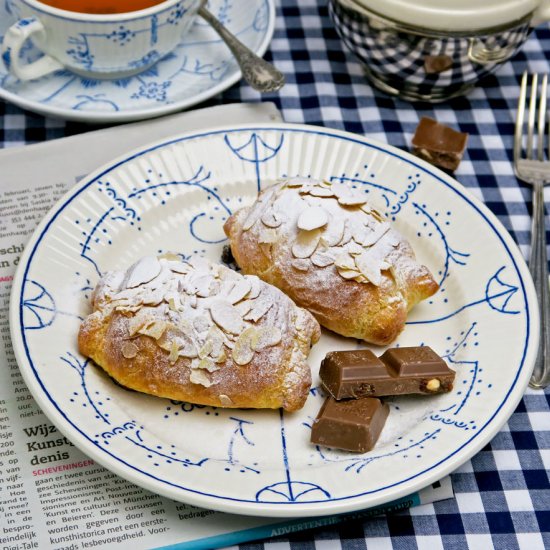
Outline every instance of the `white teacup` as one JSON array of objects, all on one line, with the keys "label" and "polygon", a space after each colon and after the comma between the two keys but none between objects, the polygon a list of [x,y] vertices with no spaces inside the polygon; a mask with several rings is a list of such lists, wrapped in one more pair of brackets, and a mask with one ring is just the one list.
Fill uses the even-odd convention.
[{"label": "white teacup", "polygon": [[[36,79],[63,68],[82,76],[94,78],[123,78],[144,71],[175,48],[192,22],[202,0],[167,0],[144,10],[115,14],[90,14],[61,10],[35,0],[12,0],[11,9],[20,19],[6,31],[2,45],[2,58],[7,68],[13,75],[22,80]],[[29,38],[44,54],[41,58],[31,63],[25,63],[19,58],[20,50]]]}]

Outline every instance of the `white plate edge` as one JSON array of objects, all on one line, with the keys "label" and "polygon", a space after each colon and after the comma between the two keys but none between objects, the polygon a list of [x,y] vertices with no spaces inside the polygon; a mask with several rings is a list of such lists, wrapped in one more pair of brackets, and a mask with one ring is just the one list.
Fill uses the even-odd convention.
[{"label": "white plate edge", "polygon": [[[516,377],[514,384],[501,408],[480,430],[481,437],[475,436],[453,454],[454,460],[445,459],[444,463],[430,467],[430,474],[418,474],[422,481],[412,481],[404,488],[391,488],[378,497],[371,496],[369,506],[374,506],[406,496],[440,479],[456,469],[475,454],[494,437],[514,411],[522,397],[529,381],[531,370],[524,366],[534,362],[539,343],[540,320],[534,285],[525,261],[516,243],[497,217],[478,199],[455,179],[411,154],[396,147],[345,131],[311,125],[282,123],[272,123],[256,124],[251,123],[240,125],[223,125],[186,132],[158,140],[132,150],[103,165],[70,189],[60,198],[37,227],[28,241],[13,279],[10,300],[10,331],[15,355],[19,365],[21,357],[26,363],[26,352],[12,321],[19,318],[19,300],[15,301],[16,289],[21,289],[30,251],[35,246],[39,235],[66,202],[105,172],[111,170],[121,163],[157,148],[206,134],[257,129],[292,130],[334,135],[383,149],[406,159],[446,183],[471,203],[494,227],[498,235],[502,239],[515,263],[525,288],[531,332],[526,341],[526,352],[521,370]],[[195,494],[192,490],[186,489],[185,501],[197,506],[206,507],[230,513],[242,513],[247,515],[279,517],[321,516],[328,513],[321,508],[329,504],[331,514],[343,513],[360,509],[358,503],[364,495],[322,503],[312,503],[264,504],[235,500],[233,505],[226,504],[230,499]],[[89,440],[80,434],[75,436],[61,412],[55,410],[51,415],[44,411],[46,415],[69,439],[80,442],[79,448],[86,447],[85,453],[102,465],[129,480],[128,471],[119,466],[120,460],[106,456],[105,450],[89,452]],[[169,498],[181,498],[182,489],[171,491],[167,482],[163,480],[161,485],[166,492],[150,481],[154,476],[137,472],[131,481],[151,491]],[[41,408],[45,409],[52,404],[42,395],[40,382],[31,373],[21,370],[25,382]]]}]

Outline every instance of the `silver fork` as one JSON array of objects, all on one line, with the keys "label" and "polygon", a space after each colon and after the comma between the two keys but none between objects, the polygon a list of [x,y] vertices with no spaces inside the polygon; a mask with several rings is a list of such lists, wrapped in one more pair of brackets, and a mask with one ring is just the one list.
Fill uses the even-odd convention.
[{"label": "silver fork", "polygon": [[[524,72],[521,83],[514,139],[514,167],[517,178],[533,186],[533,207],[531,232],[531,251],[529,266],[535,285],[541,317],[541,337],[538,353],[530,383],[533,388],[542,389],[550,384],[550,299],[544,211],[544,185],[550,182],[550,123],[548,129],[549,148],[546,161],[544,148],[548,78],[547,74],[542,77],[540,97],[538,99],[538,74],[532,75],[527,122],[527,132],[525,156],[522,155],[524,122],[527,98],[528,74]],[[537,128],[535,137],[535,123]]]}]

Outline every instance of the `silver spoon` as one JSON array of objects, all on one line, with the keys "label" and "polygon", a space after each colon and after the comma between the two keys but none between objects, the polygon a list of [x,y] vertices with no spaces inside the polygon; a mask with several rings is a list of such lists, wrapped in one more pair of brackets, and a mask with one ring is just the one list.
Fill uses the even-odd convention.
[{"label": "silver spoon", "polygon": [[205,8],[203,4],[198,11],[198,15],[211,25],[229,48],[234,56],[241,70],[243,79],[255,89],[261,92],[268,92],[280,90],[285,83],[285,78],[283,74],[271,64],[258,56],[241,42],[219,22],[213,14]]}]

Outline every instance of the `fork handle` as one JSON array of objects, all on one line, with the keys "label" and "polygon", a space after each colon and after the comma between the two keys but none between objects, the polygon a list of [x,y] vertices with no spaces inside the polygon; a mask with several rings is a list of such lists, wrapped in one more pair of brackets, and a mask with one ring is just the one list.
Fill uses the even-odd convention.
[{"label": "fork handle", "polygon": [[544,186],[542,182],[535,182],[533,193],[533,209],[531,243],[531,252],[529,266],[534,282],[537,295],[541,319],[541,339],[538,353],[530,383],[531,388],[544,389],[550,382],[550,299],[548,265],[547,258],[544,207]]}]

